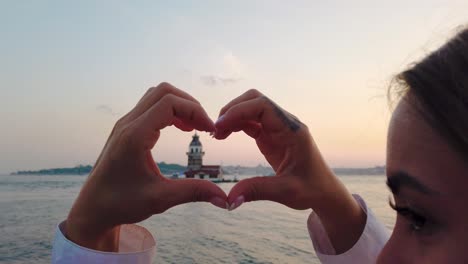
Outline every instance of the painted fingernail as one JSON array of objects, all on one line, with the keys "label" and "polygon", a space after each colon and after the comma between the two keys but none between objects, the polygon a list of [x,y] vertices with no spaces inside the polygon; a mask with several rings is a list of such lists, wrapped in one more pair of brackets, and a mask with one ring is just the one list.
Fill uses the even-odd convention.
[{"label": "painted fingernail", "polygon": [[245,199],[243,195],[242,195],[238,197],[234,200],[234,202],[229,206],[228,210],[231,211],[237,208],[243,203],[245,202]]},{"label": "painted fingernail", "polygon": [[213,197],[210,201],[210,203],[222,209],[228,209],[228,203],[225,201],[226,200],[219,197]]},{"label": "painted fingernail", "polygon": [[220,115],[222,116],[219,116],[215,123],[215,125],[222,121],[224,119],[224,115]]}]

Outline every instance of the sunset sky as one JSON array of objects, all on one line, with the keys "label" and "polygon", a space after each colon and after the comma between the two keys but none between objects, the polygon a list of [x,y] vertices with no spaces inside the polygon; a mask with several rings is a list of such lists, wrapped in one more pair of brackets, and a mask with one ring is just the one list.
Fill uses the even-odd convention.
[{"label": "sunset sky", "polygon": [[[17,170],[63,167],[94,163],[115,121],[132,108],[148,88],[163,81],[171,83],[196,97],[214,120],[223,105],[250,88],[257,88],[307,124],[326,159],[334,168],[384,165],[387,124],[391,114],[386,95],[391,77],[422,56],[437,47],[456,32],[457,26],[468,23],[468,1],[460,1],[340,1],[232,1],[165,1],[108,1],[0,1],[0,173],[6,173]],[[267,164],[253,141],[241,132],[224,141],[216,141],[202,132],[201,139],[206,152],[205,164],[248,165]],[[156,161],[186,164],[186,151],[192,135],[169,128],[164,130],[153,152]]]}]

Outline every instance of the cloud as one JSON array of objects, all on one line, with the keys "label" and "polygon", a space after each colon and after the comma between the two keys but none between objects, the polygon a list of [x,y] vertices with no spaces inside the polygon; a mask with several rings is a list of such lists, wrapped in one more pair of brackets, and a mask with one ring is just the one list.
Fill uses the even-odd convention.
[{"label": "cloud", "polygon": [[237,57],[230,52],[227,52],[223,57],[223,64],[224,68],[232,74],[235,75],[240,75],[245,71],[245,67],[238,57]]},{"label": "cloud", "polygon": [[202,83],[208,86],[224,86],[233,85],[244,79],[241,77],[245,76],[246,70],[246,66],[242,63],[240,59],[231,52],[227,51],[220,54],[216,54],[215,58],[209,68],[208,74],[203,75],[199,76]]},{"label": "cloud", "polygon": [[215,86],[219,84],[222,85],[231,85],[236,83],[240,81],[241,79],[242,78],[223,77],[218,76],[214,75],[205,75],[200,77],[201,81],[206,85],[211,86]]},{"label": "cloud", "polygon": [[98,105],[96,108],[97,111],[108,115],[115,116],[119,114],[115,112],[114,112],[112,108],[110,106],[106,105],[102,104],[104,105]]}]

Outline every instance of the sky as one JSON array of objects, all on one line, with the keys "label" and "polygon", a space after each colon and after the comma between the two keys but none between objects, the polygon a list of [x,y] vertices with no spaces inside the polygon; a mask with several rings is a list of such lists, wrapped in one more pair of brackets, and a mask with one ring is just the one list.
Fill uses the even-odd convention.
[{"label": "sky", "polygon": [[[332,167],[361,167],[385,164],[386,130],[392,113],[387,98],[387,89],[392,76],[440,45],[457,31],[457,27],[468,23],[468,1],[426,0],[400,1],[149,1],[0,1],[0,174],[18,170],[76,166],[80,164],[94,164],[116,120],[132,108],[148,88],[165,80],[189,93],[200,101],[212,119],[216,119],[220,109],[231,100],[251,88],[256,88],[307,124],[325,159]],[[267,164],[252,140],[242,133],[235,134],[225,141],[217,141],[202,132],[200,136],[206,153],[204,163],[228,165],[237,164],[251,166]],[[172,127],[164,129],[153,153],[155,160],[182,164],[187,162],[186,152],[193,133],[181,132]]]}]

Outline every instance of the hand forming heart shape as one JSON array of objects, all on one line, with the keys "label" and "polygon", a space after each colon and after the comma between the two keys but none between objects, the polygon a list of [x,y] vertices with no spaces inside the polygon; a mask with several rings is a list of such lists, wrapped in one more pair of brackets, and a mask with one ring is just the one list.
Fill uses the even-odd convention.
[{"label": "hand forming heart shape", "polygon": [[[334,195],[324,192],[324,186],[336,183],[309,133],[308,128],[295,117],[256,90],[250,90],[232,101],[222,108],[218,120],[214,124],[198,101],[188,94],[165,82],[154,88],[150,88],[134,108],[117,122],[94,167],[83,187],[68,216],[66,227],[68,237],[82,245],[96,249],[111,251],[117,246],[118,229],[121,224],[138,222],[179,204],[197,201],[206,201],[225,209],[233,210],[243,203],[258,200],[271,200],[295,209],[320,208],[320,199]],[[162,128],[173,125],[184,131],[199,130],[213,133],[215,138],[219,140],[225,139],[233,132],[243,131],[255,140],[258,147],[276,173],[275,177],[258,177],[242,180],[232,188],[228,196],[216,185],[208,181],[192,179],[171,180],[162,176],[153,159],[150,152],[158,140]]]}]

